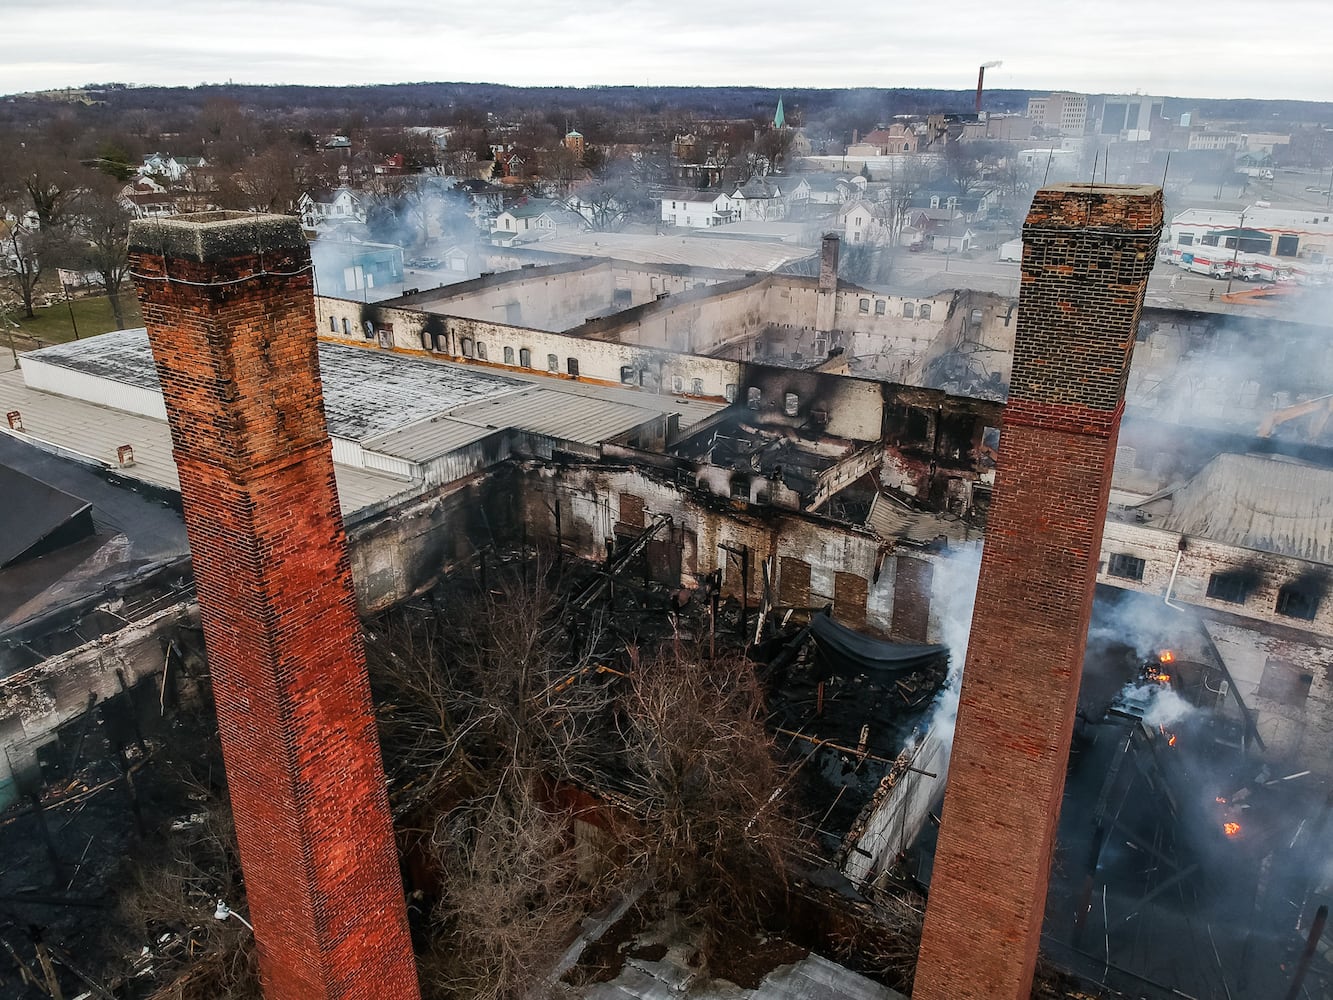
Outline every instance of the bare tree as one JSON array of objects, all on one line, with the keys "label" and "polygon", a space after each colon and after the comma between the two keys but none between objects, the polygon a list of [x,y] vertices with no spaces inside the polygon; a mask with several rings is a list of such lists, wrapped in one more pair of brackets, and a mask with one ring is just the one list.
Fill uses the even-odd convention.
[{"label": "bare tree", "polygon": [[641,834],[632,844],[638,860],[657,888],[679,893],[680,906],[714,938],[736,923],[752,925],[757,913],[786,891],[785,867],[795,840],[787,797],[793,774],[782,764],[764,727],[764,695],[750,663],[738,656],[706,660],[699,650],[676,646],[632,667],[624,700],[623,753],[634,776],[628,785],[636,802]]},{"label": "bare tree", "polygon": [[115,185],[102,182],[89,187],[80,200],[80,208],[74,229],[79,255],[84,266],[98,275],[111,307],[117,328],[122,330],[126,324],[120,297],[121,288],[129,270],[128,247],[130,213],[121,202]]},{"label": "bare tree", "polygon": [[34,318],[34,302],[36,291],[44,266],[43,235],[39,232],[30,231],[17,222],[9,224],[0,219],[0,231],[3,235],[0,245],[0,275],[6,278],[15,289],[22,304],[26,318]]}]

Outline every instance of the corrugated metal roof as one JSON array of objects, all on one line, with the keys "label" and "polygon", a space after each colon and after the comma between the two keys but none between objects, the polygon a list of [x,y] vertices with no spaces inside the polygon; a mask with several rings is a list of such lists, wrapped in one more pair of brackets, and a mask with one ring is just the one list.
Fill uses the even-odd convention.
[{"label": "corrugated metal roof", "polygon": [[455,408],[447,415],[458,420],[493,428],[517,428],[565,440],[594,445],[631,430],[660,416],[661,411],[549,388],[534,387],[525,391]]},{"label": "corrugated metal roof", "polygon": [[[523,389],[526,383],[484,370],[416,359],[399,354],[320,341],[318,348],[329,434],[356,441],[388,431],[455,406]],[[145,328],[110,333],[33,352],[31,356],[47,363],[113,381],[161,392]]]},{"label": "corrugated metal roof", "polygon": [[453,419],[442,413],[421,421],[362,441],[362,447],[367,450],[397,457],[413,462],[426,462],[484,438],[495,432],[492,428]]},{"label": "corrugated metal roof", "polygon": [[524,383],[480,369],[440,364],[389,352],[320,342],[319,353],[329,434],[360,441],[457,406],[522,390]]},{"label": "corrugated metal roof", "polygon": [[1318,562],[1333,562],[1333,471],[1289,460],[1262,456],[1222,454],[1202,469],[1189,483],[1176,492],[1170,510],[1158,524],[1166,530],[1266,552]]}]

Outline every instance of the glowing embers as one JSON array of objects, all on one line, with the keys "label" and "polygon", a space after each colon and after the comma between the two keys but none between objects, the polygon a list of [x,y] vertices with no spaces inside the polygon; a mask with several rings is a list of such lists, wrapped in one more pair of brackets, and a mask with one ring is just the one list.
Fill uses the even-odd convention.
[{"label": "glowing embers", "polygon": [[1225,822],[1223,825],[1223,832],[1227,837],[1232,838],[1239,836],[1241,832],[1241,824],[1234,822]]}]

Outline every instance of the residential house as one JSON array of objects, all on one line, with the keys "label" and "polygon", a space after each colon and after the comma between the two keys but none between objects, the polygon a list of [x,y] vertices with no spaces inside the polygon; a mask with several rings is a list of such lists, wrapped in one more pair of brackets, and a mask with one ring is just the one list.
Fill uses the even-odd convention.
[{"label": "residential house", "polygon": [[972,190],[965,194],[960,194],[957,186],[946,182],[938,182],[922,188],[913,194],[908,206],[915,209],[941,209],[959,211],[969,223],[985,220],[998,197],[993,190]]},{"label": "residential house", "polygon": [[493,222],[504,208],[504,189],[476,177],[454,182],[452,190],[459,193],[466,199],[469,206],[467,214],[479,230],[486,231],[491,230]]},{"label": "residential house", "polygon": [[786,203],[781,189],[773,178],[755,176],[736,188],[731,196],[732,208],[738,220],[748,222],[780,221],[786,215]]},{"label": "residential house", "polygon": [[202,157],[175,156],[158,152],[144,156],[143,163],[139,169],[138,174],[164,178],[174,184],[180,183],[189,172],[203,168],[208,164]]},{"label": "residential house", "polygon": [[844,240],[847,244],[852,245],[876,242],[882,229],[874,208],[871,203],[863,199],[857,199],[844,205],[839,211],[837,217],[838,226],[842,231]]},{"label": "residential house", "polygon": [[734,221],[738,216],[731,199],[724,193],[713,191],[700,191],[687,190],[665,192],[660,196],[661,220],[665,224],[687,228],[710,228]]},{"label": "residential house", "polygon": [[506,246],[535,241],[554,235],[582,232],[588,229],[587,221],[580,215],[559,201],[533,198],[525,200],[501,212],[494,221],[491,236],[492,241]]},{"label": "residential house", "polygon": [[315,229],[330,223],[351,222],[365,223],[366,219],[366,208],[364,195],[345,186],[329,191],[304,192],[298,200],[298,212],[306,229]]}]

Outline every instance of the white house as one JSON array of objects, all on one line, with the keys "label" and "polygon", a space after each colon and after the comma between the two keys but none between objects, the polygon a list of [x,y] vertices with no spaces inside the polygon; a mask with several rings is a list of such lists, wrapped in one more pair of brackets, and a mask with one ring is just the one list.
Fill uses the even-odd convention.
[{"label": "white house", "polygon": [[879,234],[879,222],[870,203],[861,198],[845,204],[839,211],[837,217],[838,226],[842,229],[844,241],[850,245],[874,242]]},{"label": "white house", "polygon": [[778,221],[785,217],[786,205],[781,188],[770,178],[763,178],[756,176],[736,188],[731,197],[732,208],[739,221],[750,222]]},{"label": "white house", "polygon": [[586,220],[579,214],[560,202],[541,199],[530,199],[501,212],[495,219],[491,235],[492,241],[508,246],[538,240],[561,233],[576,233],[589,229]]},{"label": "white house", "polygon": [[332,223],[351,222],[365,223],[366,219],[366,208],[363,195],[347,187],[340,187],[331,191],[304,192],[298,200],[298,209],[304,228],[313,229]]},{"label": "white house", "polygon": [[146,156],[138,172],[142,175],[151,175],[165,178],[173,183],[178,183],[191,171],[208,165],[202,157],[191,157],[175,156],[158,152]]},{"label": "white house", "polygon": [[661,212],[661,221],[669,225],[690,228],[709,228],[733,221],[738,217],[731,198],[724,193],[705,191],[671,191],[660,196]]}]

